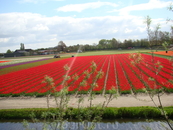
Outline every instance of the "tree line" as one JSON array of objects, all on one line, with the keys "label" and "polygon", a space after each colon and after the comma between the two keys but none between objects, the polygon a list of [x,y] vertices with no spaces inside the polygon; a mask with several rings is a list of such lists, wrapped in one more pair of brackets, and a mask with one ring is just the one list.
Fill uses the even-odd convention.
[{"label": "tree line", "polygon": [[67,47],[67,50],[74,51],[80,50],[79,49],[79,48],[84,51],[88,51],[103,50],[109,50],[126,49],[144,48],[157,49],[161,49],[163,48],[162,45],[165,41],[170,45],[173,44],[173,38],[169,32],[155,31],[151,31],[150,34],[151,38],[150,39],[150,44],[148,39],[142,39],[138,40],[126,39],[123,41],[118,40],[114,38],[110,39],[103,39],[99,40],[98,44],[94,43],[92,45],[88,44],[84,45],[75,45]]},{"label": "tree line", "polygon": [[[80,50],[83,52],[84,51],[88,51],[105,50],[111,50],[132,49],[145,48],[159,49],[163,49],[162,44],[166,41],[168,44],[168,46],[173,45],[173,38],[172,34],[168,32],[164,32],[156,30],[148,32],[150,33],[150,40],[146,39],[134,40],[130,39],[126,39],[123,41],[117,40],[116,38],[108,39],[102,39],[97,42],[99,43],[87,44],[83,45],[79,44],[70,46],[68,46],[62,41],[59,42],[57,46],[53,47],[55,48],[55,51],[60,52],[60,51],[65,52],[76,52]],[[49,48],[41,48],[34,51],[42,50],[46,50]],[[21,46],[20,50],[24,50],[24,44],[21,44]],[[6,54],[7,53],[12,53],[11,50],[7,50]]]}]

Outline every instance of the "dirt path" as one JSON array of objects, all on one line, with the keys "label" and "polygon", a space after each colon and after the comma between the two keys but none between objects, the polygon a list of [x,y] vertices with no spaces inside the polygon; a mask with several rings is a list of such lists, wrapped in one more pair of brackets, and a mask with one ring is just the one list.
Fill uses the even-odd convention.
[{"label": "dirt path", "polygon": [[[44,97],[39,98],[29,97],[1,97],[0,100],[0,109],[9,109],[28,108],[46,108],[47,104],[46,103],[46,98]],[[139,100],[135,98],[131,95],[126,95],[120,96],[109,103],[108,107],[125,107],[144,106],[154,106],[153,102],[151,101],[147,95],[139,94],[141,95],[138,95]],[[163,106],[173,106],[173,94],[164,94],[163,96],[162,94],[161,100],[163,104]],[[105,100],[106,99],[102,96],[99,96],[99,95],[93,100],[93,104],[102,104]],[[77,107],[77,104],[78,98],[71,96],[69,104],[70,107]],[[50,107],[55,107],[55,102],[53,97],[51,97],[50,102]],[[86,96],[83,105],[84,107],[89,106],[88,98]],[[159,104],[158,101],[157,97],[154,97],[154,101],[155,100],[157,104]],[[139,101],[142,100],[144,101]]]}]

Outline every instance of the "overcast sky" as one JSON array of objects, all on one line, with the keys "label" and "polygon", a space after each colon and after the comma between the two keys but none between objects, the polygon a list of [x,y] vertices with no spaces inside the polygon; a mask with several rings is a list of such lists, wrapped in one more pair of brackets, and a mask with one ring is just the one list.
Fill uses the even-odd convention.
[{"label": "overcast sky", "polygon": [[0,52],[6,52],[8,48],[13,51],[20,48],[20,43],[24,43],[26,49],[32,49],[52,47],[56,46],[61,39],[67,46],[81,44],[92,44],[94,43],[98,44],[99,39],[110,39],[115,38],[122,41],[125,39],[138,39],[147,38],[146,27],[144,23],[144,18],[148,15],[152,18],[153,26],[152,24],[153,29],[159,22],[162,31],[170,31],[171,23],[166,22],[167,18],[172,18],[173,12],[170,12],[167,8],[170,4],[172,0],[0,0]]}]

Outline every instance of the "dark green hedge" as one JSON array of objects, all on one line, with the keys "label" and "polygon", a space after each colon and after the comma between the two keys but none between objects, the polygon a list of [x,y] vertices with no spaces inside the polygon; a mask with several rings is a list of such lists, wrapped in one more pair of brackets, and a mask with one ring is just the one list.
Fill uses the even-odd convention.
[{"label": "dark green hedge", "polygon": [[[129,107],[113,108],[109,107],[102,110],[103,112],[102,118],[105,119],[110,119],[129,118],[133,118],[150,119],[163,118],[163,117],[158,109],[153,107]],[[30,115],[33,111],[34,114],[35,112],[36,118],[41,119],[41,113],[49,110],[45,108],[30,108],[28,109],[4,109],[0,110],[0,119],[30,119]],[[78,114],[83,115],[89,111],[93,111],[93,117],[95,113],[96,115],[98,111],[94,111],[96,109],[96,108],[92,107],[94,108],[81,108],[80,110],[76,108],[68,108],[66,111],[65,119],[66,118],[71,118],[76,119]],[[164,109],[167,113],[168,117],[171,119],[173,119],[173,106],[171,107],[165,107]],[[50,108],[49,111],[53,113],[58,113],[58,108]]]}]

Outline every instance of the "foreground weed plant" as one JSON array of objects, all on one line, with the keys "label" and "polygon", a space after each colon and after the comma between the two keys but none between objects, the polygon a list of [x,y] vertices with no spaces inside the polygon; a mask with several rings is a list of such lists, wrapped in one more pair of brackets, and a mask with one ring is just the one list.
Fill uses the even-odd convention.
[{"label": "foreground weed plant", "polygon": [[[53,78],[47,75],[45,76],[43,81],[41,82],[46,84],[46,89],[48,89],[47,98],[47,111],[42,113],[42,119],[44,123],[43,129],[45,130],[49,129],[56,130],[62,130],[66,128],[64,126],[68,123],[69,130],[71,125],[70,122],[73,118],[77,119],[80,123],[78,125],[78,129],[82,127],[85,130],[93,130],[98,122],[102,120],[102,116],[104,113],[104,108],[106,108],[111,101],[118,96],[116,91],[113,86],[112,89],[108,91],[111,94],[104,95],[105,99],[106,100],[102,103],[104,104],[94,105],[92,101],[93,101],[95,97],[95,93],[93,90],[98,86],[97,81],[102,78],[104,74],[101,70],[97,70],[97,66],[95,62],[92,62],[91,65],[88,70],[85,70],[82,74],[85,78],[81,81],[79,87],[77,88],[84,87],[90,84],[90,88],[87,95],[83,94],[80,94],[80,89],[77,89],[77,91],[75,95],[78,99],[77,104],[77,114],[74,114],[74,110],[72,109],[68,106],[70,99],[71,95],[70,95],[68,90],[71,84],[70,80],[73,79],[72,83],[73,82],[77,81],[80,77],[76,74],[75,74],[71,76],[70,77],[69,72],[71,68],[67,65],[64,66],[64,71],[65,69],[66,73],[63,77],[64,78],[61,85],[61,89],[60,91],[56,91],[56,90]],[[50,108],[50,104],[49,100],[51,94],[54,97],[56,109],[52,112]],[[89,103],[89,105],[87,109],[86,110],[83,106],[84,101],[87,96]],[[35,123],[39,121],[34,113],[31,113],[30,115],[33,122],[35,122]],[[28,130],[29,130],[29,126],[26,120],[24,120],[24,127]],[[89,78],[92,78],[92,82],[89,83]],[[68,118],[66,117],[68,112]],[[74,118],[73,115],[77,115]]]}]

